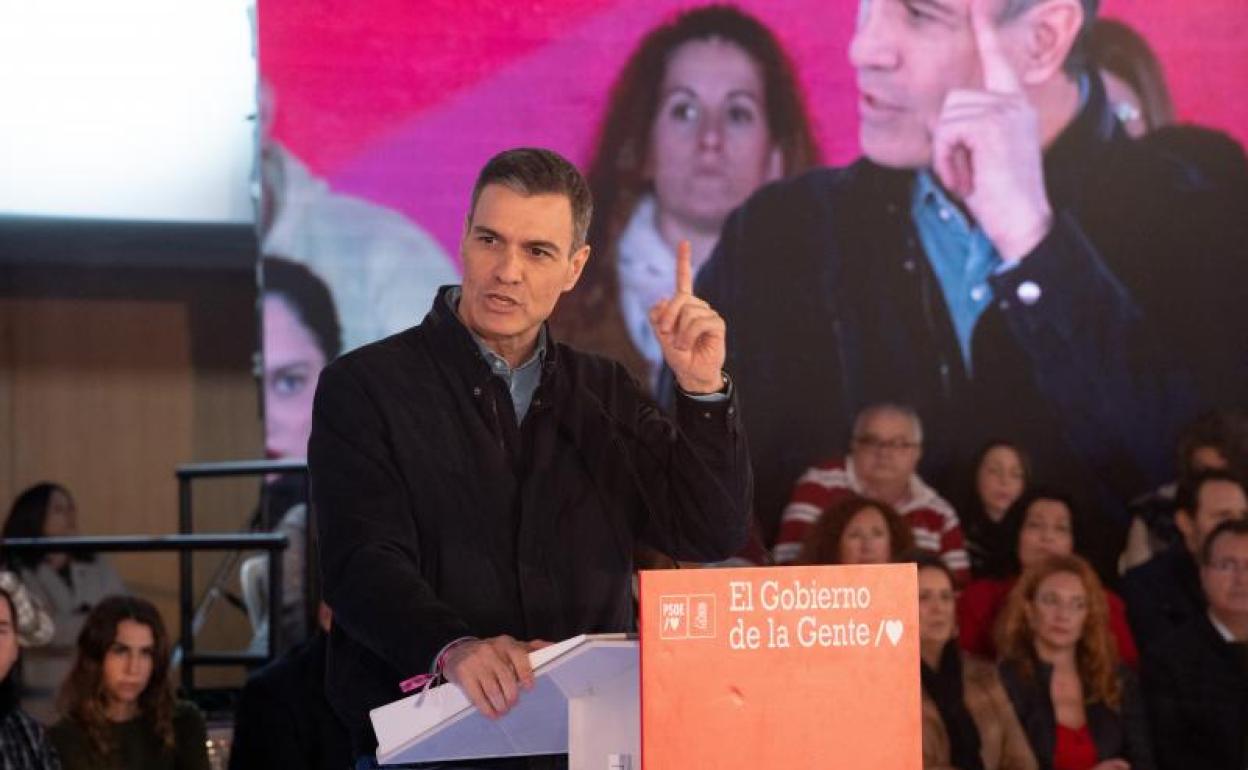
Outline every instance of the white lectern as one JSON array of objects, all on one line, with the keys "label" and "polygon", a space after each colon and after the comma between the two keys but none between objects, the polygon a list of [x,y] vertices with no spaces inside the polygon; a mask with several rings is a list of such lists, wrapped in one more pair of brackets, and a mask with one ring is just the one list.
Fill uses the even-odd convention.
[{"label": "white lectern", "polygon": [[444,684],[373,710],[370,715],[378,741],[377,760],[382,766],[408,763],[464,760],[568,753],[570,770],[636,770],[640,768],[640,715],[638,642],[630,634],[580,635],[530,654],[536,683],[531,690],[522,691],[518,703],[506,716],[493,721],[479,714],[455,684]]}]

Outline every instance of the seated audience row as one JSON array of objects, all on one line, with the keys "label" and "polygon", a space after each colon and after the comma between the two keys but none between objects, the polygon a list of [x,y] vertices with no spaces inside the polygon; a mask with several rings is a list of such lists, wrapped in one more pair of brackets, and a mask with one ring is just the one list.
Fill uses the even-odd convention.
[{"label": "seated audience row", "polygon": [[[846,455],[818,461],[796,480],[790,501],[783,512],[771,560],[780,565],[797,561],[810,528],[847,496],[860,496],[887,504],[897,511],[910,527],[916,547],[939,554],[953,570],[960,589],[973,578],[999,577],[1013,549],[1006,513],[1023,491],[1046,477],[1033,468],[1025,448],[1007,440],[988,441],[965,468],[953,475],[961,480],[951,485],[956,507],[917,474],[923,446],[923,428],[915,410],[902,404],[880,403],[866,407],[856,416]],[[1099,514],[1097,496],[1087,490],[1066,490],[1068,498],[1082,500],[1091,515],[1083,555],[1091,561],[1102,578],[1116,580],[1118,574],[1141,564],[1170,545],[1192,547],[1176,520],[1176,490],[1206,470],[1221,470],[1242,481],[1248,473],[1248,412],[1225,408],[1202,415],[1184,431],[1179,444],[1179,480],[1132,504],[1129,530]],[[766,549],[755,527],[750,545],[735,562],[766,563]],[[1125,550],[1105,550],[1125,538]]]},{"label": "seated audience row", "polygon": [[175,701],[169,673],[171,646],[160,615],[151,603],[135,597],[105,597],[88,616],[78,636],[76,658],[59,694],[63,717],[48,730],[19,705],[23,650],[45,642],[52,636],[49,616],[36,606],[13,572],[0,573],[0,687],[0,767],[25,770],[208,770],[206,725],[201,714],[192,704]]},{"label": "seated audience row", "polygon": [[1106,595],[1093,570],[1081,558],[1071,555],[1050,555],[1027,569],[1011,590],[998,629],[1000,655],[996,666],[963,650],[955,638],[953,582],[943,565],[923,553],[918,558],[922,666],[924,767],[995,770],[1019,768],[1052,768],[1056,770],[1151,770],[1154,766],[1143,697],[1133,671],[1120,663],[1109,628]]},{"label": "seated audience row", "polygon": [[957,515],[951,505],[916,474],[922,443],[922,426],[916,412],[909,407],[895,404],[879,404],[863,410],[855,420],[849,456],[827,460],[807,470],[797,482],[792,499],[784,511],[774,551],[775,563],[791,563],[799,557],[804,539],[823,513],[841,501],[852,496],[863,496],[889,505],[899,513],[910,527],[915,545],[920,549],[938,553],[950,568],[961,586],[970,578],[970,568]]},{"label": "seated audience row", "polygon": [[1142,689],[1133,671],[1120,661],[1111,629],[1109,595],[1085,560],[1073,555],[1049,555],[1028,566],[1010,591],[996,630],[997,668],[958,648],[954,621],[955,591],[946,566],[929,554],[918,554],[924,768],[1053,768],[1057,770],[1188,770],[1240,770],[1248,760],[1248,521],[1233,518],[1216,525],[1203,541],[1197,558],[1203,607],[1149,650],[1142,663]]}]

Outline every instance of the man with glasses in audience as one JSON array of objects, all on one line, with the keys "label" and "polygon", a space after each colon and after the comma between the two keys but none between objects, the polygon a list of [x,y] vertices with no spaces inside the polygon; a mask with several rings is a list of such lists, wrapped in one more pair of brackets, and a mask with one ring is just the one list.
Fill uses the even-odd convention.
[{"label": "man with glasses in audience", "polygon": [[783,514],[773,556],[778,564],[794,562],[808,533],[824,511],[850,495],[864,496],[893,506],[910,523],[917,547],[938,553],[963,585],[969,577],[969,563],[958,518],[954,508],[918,476],[917,469],[922,452],[923,434],[921,421],[914,409],[900,404],[880,403],[863,409],[855,419],[849,456],[824,462],[810,468],[799,478],[790,501]]},{"label": "man with glasses in audience", "polygon": [[1241,770],[1248,766],[1248,521],[1239,519],[1223,522],[1210,533],[1201,550],[1200,582],[1209,608],[1184,625],[1146,655],[1142,671],[1157,762],[1160,770]]}]

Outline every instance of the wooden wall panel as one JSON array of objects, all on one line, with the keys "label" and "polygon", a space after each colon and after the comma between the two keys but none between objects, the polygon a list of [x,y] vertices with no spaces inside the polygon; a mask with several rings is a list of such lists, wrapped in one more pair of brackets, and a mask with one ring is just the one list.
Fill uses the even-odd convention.
[{"label": "wooden wall panel", "polygon": [[[192,452],[192,405],[190,338],[186,308],[182,303],[117,299],[23,299],[9,303],[13,326],[11,349],[11,486],[6,501],[27,485],[47,478],[64,484],[73,492],[79,509],[79,528],[85,534],[169,533],[176,530],[176,489],[172,475],[173,466]],[[132,590],[156,601],[167,620],[176,617],[176,559],[137,554],[118,554],[110,557]]]},{"label": "wooden wall panel", "polygon": [[[72,280],[58,283],[61,296],[47,296],[40,286],[25,296],[0,298],[0,495],[5,515],[17,491],[43,478],[62,482],[76,494],[83,534],[171,533],[177,530],[177,494],[173,470],[178,463],[259,458],[263,444],[250,358],[255,341],[254,290],[249,273],[197,274],[188,282],[113,273],[112,286],[101,275],[77,273],[87,290],[74,289]],[[173,634],[177,634],[177,558],[169,553],[110,556],[131,589],[157,603]],[[256,503],[258,480],[209,481],[195,485],[196,531],[235,531]],[[244,614],[223,603],[215,609],[198,640],[202,648],[240,649],[250,637]],[[205,554],[195,558],[196,594],[202,592],[223,554]],[[198,679],[207,685],[241,682],[242,672],[227,670]]]}]

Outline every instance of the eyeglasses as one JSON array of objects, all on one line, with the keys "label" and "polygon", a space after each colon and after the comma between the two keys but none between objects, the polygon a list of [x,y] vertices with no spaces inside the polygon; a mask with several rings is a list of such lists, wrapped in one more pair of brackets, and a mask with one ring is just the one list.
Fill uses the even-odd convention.
[{"label": "eyeglasses", "polygon": [[1217,573],[1225,575],[1236,575],[1243,574],[1248,575],[1248,561],[1239,561],[1233,558],[1224,558],[1206,564],[1207,568]]},{"label": "eyeglasses", "polygon": [[853,442],[856,446],[868,450],[897,452],[909,450],[919,447],[920,443],[903,439],[891,439],[887,440],[867,434],[862,436],[854,437]]}]

